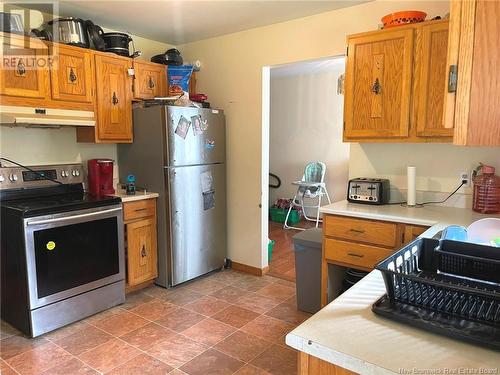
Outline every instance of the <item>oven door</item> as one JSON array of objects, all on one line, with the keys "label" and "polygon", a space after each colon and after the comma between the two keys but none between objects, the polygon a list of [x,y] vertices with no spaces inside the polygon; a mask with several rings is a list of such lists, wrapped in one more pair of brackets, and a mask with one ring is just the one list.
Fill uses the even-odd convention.
[{"label": "oven door", "polygon": [[121,204],[103,207],[28,218],[24,220],[27,267],[31,310],[105,285],[124,280],[124,241],[122,211]]}]

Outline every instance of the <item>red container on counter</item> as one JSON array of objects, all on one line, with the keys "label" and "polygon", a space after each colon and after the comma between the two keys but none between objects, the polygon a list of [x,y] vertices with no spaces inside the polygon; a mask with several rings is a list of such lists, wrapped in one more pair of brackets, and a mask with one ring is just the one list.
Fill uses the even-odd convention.
[{"label": "red container on counter", "polygon": [[481,174],[477,175],[473,180],[474,187],[473,194],[473,209],[474,211],[486,214],[493,214],[500,213],[500,177],[495,175],[495,168],[487,165],[482,165],[481,170]]}]

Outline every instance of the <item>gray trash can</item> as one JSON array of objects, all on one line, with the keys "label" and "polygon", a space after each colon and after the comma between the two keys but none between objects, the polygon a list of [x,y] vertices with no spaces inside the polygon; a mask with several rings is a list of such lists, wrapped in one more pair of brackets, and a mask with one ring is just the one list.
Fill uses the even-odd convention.
[{"label": "gray trash can", "polygon": [[301,232],[293,236],[295,255],[297,307],[299,310],[311,313],[315,313],[321,309],[321,278],[322,244],[322,229],[318,228],[312,228]]}]

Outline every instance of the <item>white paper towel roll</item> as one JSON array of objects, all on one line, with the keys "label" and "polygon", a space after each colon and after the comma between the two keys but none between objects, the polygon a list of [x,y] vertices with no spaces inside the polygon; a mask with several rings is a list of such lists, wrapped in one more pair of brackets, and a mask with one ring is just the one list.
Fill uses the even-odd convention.
[{"label": "white paper towel roll", "polygon": [[410,206],[415,206],[416,204],[416,167],[411,166],[407,166],[407,205]]}]

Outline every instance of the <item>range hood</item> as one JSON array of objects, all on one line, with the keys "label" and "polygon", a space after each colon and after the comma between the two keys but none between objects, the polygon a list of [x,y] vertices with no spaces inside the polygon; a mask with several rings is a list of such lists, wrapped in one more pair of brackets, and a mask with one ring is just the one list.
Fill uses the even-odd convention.
[{"label": "range hood", "polygon": [[0,124],[9,126],[44,127],[51,128],[65,126],[78,126],[95,127],[95,116],[93,111],[68,110],[62,109],[43,108],[12,106],[4,106],[0,105]]}]

